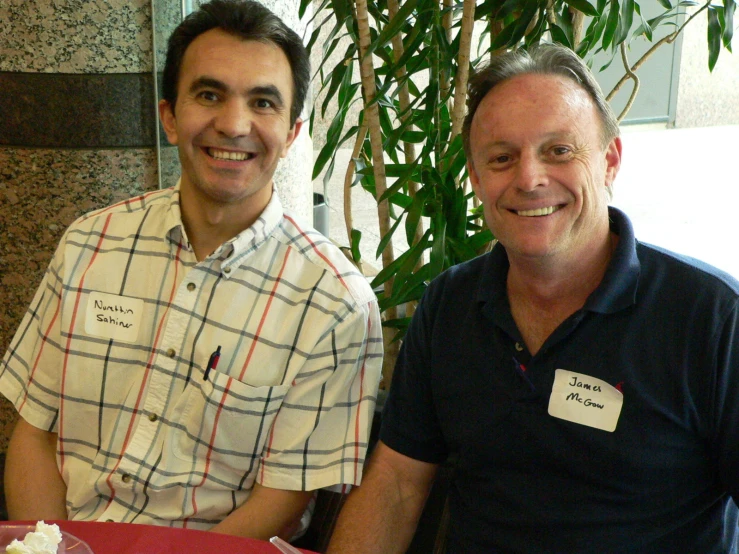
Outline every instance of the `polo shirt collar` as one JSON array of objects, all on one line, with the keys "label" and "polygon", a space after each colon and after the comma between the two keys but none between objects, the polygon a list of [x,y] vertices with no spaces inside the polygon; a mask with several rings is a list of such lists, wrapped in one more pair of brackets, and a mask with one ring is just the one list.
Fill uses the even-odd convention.
[{"label": "polo shirt collar", "polygon": [[[608,207],[611,231],[620,237],[610,263],[598,288],[590,296],[582,309],[601,313],[615,313],[634,304],[637,290],[640,271],[640,264],[637,254],[633,227],[628,217],[621,211],[613,207]],[[496,243],[492,251],[487,255],[476,299],[483,304],[490,304],[484,311],[492,315],[496,307],[510,311],[508,302],[506,282],[509,264],[505,249],[500,243]]]}]

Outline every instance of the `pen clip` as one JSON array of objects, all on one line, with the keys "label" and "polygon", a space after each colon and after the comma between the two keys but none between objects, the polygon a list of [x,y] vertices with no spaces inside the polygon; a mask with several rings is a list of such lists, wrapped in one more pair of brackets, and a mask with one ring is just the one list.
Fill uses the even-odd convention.
[{"label": "pen clip", "polygon": [[217,348],[217,350],[212,353],[209,359],[204,373],[203,380],[207,381],[209,375],[211,370],[214,370],[217,366],[220,356],[221,347],[220,344]]}]

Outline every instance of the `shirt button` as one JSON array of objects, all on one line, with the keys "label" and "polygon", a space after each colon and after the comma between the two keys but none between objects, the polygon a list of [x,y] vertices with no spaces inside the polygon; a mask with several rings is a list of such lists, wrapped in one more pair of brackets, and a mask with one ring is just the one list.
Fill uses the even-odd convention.
[{"label": "shirt button", "polygon": [[149,421],[152,422],[156,422],[158,418],[157,414],[153,413],[150,413],[148,416]]},{"label": "shirt button", "polygon": [[223,272],[227,274],[229,274],[231,272],[231,268],[229,267],[225,267],[224,269],[223,267]]},{"label": "shirt button", "polygon": [[166,352],[167,357],[172,358],[174,357],[176,353],[174,349],[173,348],[169,348]]},{"label": "shirt button", "polygon": [[196,289],[196,285],[193,283],[191,282],[187,284],[187,289],[190,291],[192,291]]},{"label": "shirt button", "polygon": [[131,476],[128,474],[124,474],[121,478],[121,480],[125,483],[129,483],[131,480]]},{"label": "shirt button", "polygon": [[519,352],[523,351],[523,346],[518,342],[516,342],[515,347],[515,349]]}]

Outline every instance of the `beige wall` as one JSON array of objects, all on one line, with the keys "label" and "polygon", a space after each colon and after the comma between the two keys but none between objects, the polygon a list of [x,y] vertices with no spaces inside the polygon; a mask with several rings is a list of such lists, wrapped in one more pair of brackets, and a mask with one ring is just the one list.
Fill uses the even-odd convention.
[{"label": "beige wall", "polygon": [[739,42],[736,37],[738,31],[735,31],[734,46],[734,55],[723,48],[713,72],[708,71],[708,51],[706,39],[707,27],[707,19],[704,14],[699,14],[684,31],[677,100],[675,127],[682,128],[704,127],[722,125],[739,125],[739,54],[737,50]]}]

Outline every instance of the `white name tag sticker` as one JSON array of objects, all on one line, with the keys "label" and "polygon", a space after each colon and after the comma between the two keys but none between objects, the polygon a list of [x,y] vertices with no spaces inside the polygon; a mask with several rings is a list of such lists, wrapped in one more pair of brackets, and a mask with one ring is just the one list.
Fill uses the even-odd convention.
[{"label": "white name tag sticker", "polygon": [[611,432],[615,431],[623,404],[623,395],[619,390],[602,380],[582,374],[557,368],[548,408],[548,412],[551,416],[572,422]]},{"label": "white name tag sticker", "polygon": [[88,335],[132,343],[137,340],[144,307],[144,303],[141,299],[98,292],[91,292],[88,298],[85,321],[85,330]]}]

